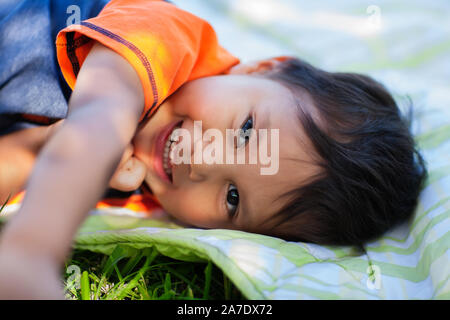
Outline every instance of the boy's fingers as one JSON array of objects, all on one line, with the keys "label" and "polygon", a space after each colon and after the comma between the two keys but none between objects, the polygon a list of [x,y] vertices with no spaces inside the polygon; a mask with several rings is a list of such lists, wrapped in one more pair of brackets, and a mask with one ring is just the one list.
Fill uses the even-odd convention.
[{"label": "boy's fingers", "polygon": [[145,178],[146,172],[146,167],[144,163],[134,157],[130,156],[125,161],[116,171],[110,181],[110,187],[118,190],[125,191],[132,191],[137,189],[143,182]]}]

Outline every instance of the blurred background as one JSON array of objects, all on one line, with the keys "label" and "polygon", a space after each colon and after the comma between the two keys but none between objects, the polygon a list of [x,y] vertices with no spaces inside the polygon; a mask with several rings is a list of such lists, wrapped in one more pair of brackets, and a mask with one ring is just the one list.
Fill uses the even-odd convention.
[{"label": "blurred background", "polygon": [[[356,0],[334,1],[263,0],[172,0],[176,5],[209,21],[215,29],[222,45],[244,62],[279,55],[292,55],[297,56],[320,68],[330,71],[346,71],[368,74],[383,83],[393,94],[403,111],[412,102],[414,108],[413,132],[417,135],[426,135],[431,129],[442,126],[448,129],[450,121],[450,0],[416,1],[366,1]],[[449,158],[438,157],[433,160],[433,167],[449,165]],[[448,138],[449,130],[440,139]]]}]

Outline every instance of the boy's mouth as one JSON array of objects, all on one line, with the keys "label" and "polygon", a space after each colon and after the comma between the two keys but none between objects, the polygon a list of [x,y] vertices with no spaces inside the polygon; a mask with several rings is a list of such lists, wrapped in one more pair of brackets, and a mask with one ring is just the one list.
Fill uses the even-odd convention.
[{"label": "boy's mouth", "polygon": [[155,171],[164,181],[172,183],[172,164],[169,156],[171,147],[173,147],[175,138],[174,139],[173,134],[174,130],[181,127],[182,121],[178,121],[170,124],[161,130],[159,134],[156,139],[155,148],[155,155],[153,165]]}]

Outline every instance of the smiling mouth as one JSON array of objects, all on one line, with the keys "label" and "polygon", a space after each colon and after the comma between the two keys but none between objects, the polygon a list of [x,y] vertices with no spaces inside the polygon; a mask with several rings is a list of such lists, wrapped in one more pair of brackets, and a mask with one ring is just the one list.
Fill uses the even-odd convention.
[{"label": "smiling mouth", "polygon": [[170,158],[171,156],[171,151],[176,144],[177,136],[174,131],[182,126],[182,120],[165,127],[158,136],[156,140],[154,160],[153,167],[157,174],[165,181],[171,183],[173,182],[172,172],[173,164]]},{"label": "smiling mouth", "polygon": [[172,169],[173,165],[172,160],[170,156],[172,152],[172,149],[176,143],[177,139],[177,135],[175,130],[181,127],[181,125],[176,125],[173,129],[167,139],[164,147],[163,158],[162,156],[163,166],[164,172],[165,172],[171,181],[172,181]]}]

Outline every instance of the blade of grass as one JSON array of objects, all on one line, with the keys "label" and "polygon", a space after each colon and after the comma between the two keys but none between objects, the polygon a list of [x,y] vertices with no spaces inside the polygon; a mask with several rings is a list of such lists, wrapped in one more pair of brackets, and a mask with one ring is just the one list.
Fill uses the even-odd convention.
[{"label": "blade of grass", "polygon": [[175,299],[180,300],[204,300],[200,298],[195,298],[192,290],[190,286],[188,285],[186,289],[178,296],[177,295]]},{"label": "blade of grass", "polygon": [[167,293],[170,291],[171,291],[171,277],[169,272],[167,273],[166,274],[164,284],[164,292]]},{"label": "blade of grass", "polygon": [[[91,280],[91,292],[95,292],[96,293],[98,289],[98,283],[100,283],[100,280],[95,274],[91,273],[90,272],[89,277]],[[94,293],[94,299],[97,299],[95,295]]]},{"label": "blade of grass", "polygon": [[190,280],[174,269],[168,266],[166,266],[166,269],[171,273],[186,283],[191,287],[195,288],[199,291],[201,291],[201,288],[198,286],[194,284],[195,278],[196,280],[196,276],[195,274],[193,280]]},{"label": "blade of grass", "polygon": [[212,265],[211,261],[208,261],[208,263],[206,267],[204,272],[205,274],[205,283],[203,295],[203,299],[209,299],[210,286],[211,282],[212,266]]},{"label": "blade of grass", "polygon": [[[122,286],[122,288],[118,288],[118,290],[113,292],[111,295],[107,295],[106,299],[122,299],[137,286],[139,280],[143,275],[149,268],[149,266],[152,262],[158,255],[158,251],[149,249],[145,251],[147,252],[146,256],[146,260],[144,264],[137,273],[135,277],[127,284]],[[120,283],[124,284],[124,282]]]},{"label": "blade of grass", "polygon": [[136,267],[136,266],[141,260],[144,255],[144,251],[139,251],[137,254],[129,259],[126,264],[122,269],[121,275],[122,274],[126,275],[127,274]]},{"label": "blade of grass", "polygon": [[108,259],[103,270],[103,274],[108,278],[113,270],[114,270],[114,266],[116,266],[119,261],[127,257],[123,250],[120,246],[116,246],[116,247],[111,254]]},{"label": "blade of grass", "polygon": [[188,284],[187,291],[187,297],[193,299],[194,299],[194,295],[192,290],[190,286]]},{"label": "blade of grass", "polygon": [[89,300],[91,299],[90,294],[90,289],[89,274],[87,271],[83,271],[82,275],[81,276],[81,299],[84,300]]},{"label": "blade of grass", "polygon": [[111,254],[107,259],[105,263],[103,268],[102,275],[98,284],[94,299],[98,299],[100,295],[102,287],[106,281],[110,276],[110,275],[119,261],[126,257],[126,255],[123,250],[120,246],[116,246],[112,253]]},{"label": "blade of grass", "polygon": [[145,280],[143,276],[141,276],[140,281],[137,286],[138,290],[142,297],[141,299],[144,300],[151,300],[151,298],[148,292],[148,291]]},{"label": "blade of grass", "polygon": [[115,270],[117,275],[119,279],[119,281],[123,281],[123,278],[117,266],[117,264],[114,265],[114,270]]},{"label": "blade of grass", "polygon": [[175,296],[175,292],[176,291],[172,290],[172,282],[171,277],[169,272],[167,272],[165,277],[164,284],[164,291],[163,295],[158,298],[161,299],[170,299],[174,297]]}]

